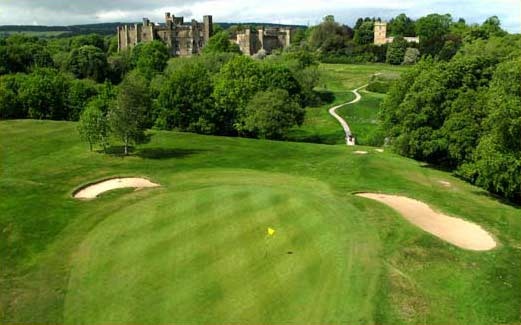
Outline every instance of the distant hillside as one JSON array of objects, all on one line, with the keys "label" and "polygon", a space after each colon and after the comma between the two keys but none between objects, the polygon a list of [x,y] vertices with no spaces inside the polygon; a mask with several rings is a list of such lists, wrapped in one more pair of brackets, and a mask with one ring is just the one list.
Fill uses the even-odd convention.
[{"label": "distant hillside", "polygon": [[[127,23],[116,22],[112,23],[89,24],[83,25],[61,26],[45,26],[23,25],[6,25],[0,26],[0,36],[7,36],[13,34],[21,33],[32,36],[45,37],[63,37],[94,33],[104,35],[110,35],[115,33],[117,26],[127,24],[134,24],[132,23]],[[301,28],[306,26],[265,23],[216,23],[225,29],[226,29],[234,25],[251,26],[255,27],[259,26],[274,27],[288,27]]]},{"label": "distant hillside", "polygon": [[113,23],[106,23],[82,25],[64,26],[45,26],[23,25],[8,25],[0,26],[0,35],[6,36],[7,35],[18,33],[28,34],[33,36],[50,37],[55,37],[77,35],[95,33],[105,35],[115,34],[116,26],[123,24],[117,22]]}]

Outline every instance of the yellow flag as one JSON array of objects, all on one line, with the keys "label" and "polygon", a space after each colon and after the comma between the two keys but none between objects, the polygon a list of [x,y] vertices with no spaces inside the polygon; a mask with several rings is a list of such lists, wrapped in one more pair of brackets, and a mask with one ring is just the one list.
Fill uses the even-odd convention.
[{"label": "yellow flag", "polygon": [[267,229],[267,233],[269,236],[273,236],[275,234],[275,230],[271,228],[269,228]]}]

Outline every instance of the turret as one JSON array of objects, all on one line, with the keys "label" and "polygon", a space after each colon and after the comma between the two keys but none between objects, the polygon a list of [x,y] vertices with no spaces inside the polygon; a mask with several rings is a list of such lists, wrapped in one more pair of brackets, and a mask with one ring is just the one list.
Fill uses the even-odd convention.
[{"label": "turret", "polygon": [[378,21],[374,23],[374,44],[379,45],[386,44],[387,42],[387,36],[386,32],[387,28],[387,23],[385,22],[378,22]]},{"label": "turret", "polygon": [[203,44],[206,45],[211,37],[213,36],[213,19],[211,15],[205,15],[203,18]]}]

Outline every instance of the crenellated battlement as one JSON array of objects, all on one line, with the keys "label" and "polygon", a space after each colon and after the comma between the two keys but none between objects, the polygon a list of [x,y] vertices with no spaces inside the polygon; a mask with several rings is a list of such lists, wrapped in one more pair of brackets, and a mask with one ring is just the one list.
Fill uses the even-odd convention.
[{"label": "crenellated battlement", "polygon": [[154,40],[159,40],[165,43],[173,56],[190,56],[201,52],[202,48],[213,34],[213,29],[212,16],[203,16],[203,23],[193,20],[186,25],[183,17],[177,17],[166,11],[164,25],[157,25],[153,23],[147,18],[143,18],[143,24],[117,26],[118,40],[118,50],[121,51],[131,49],[140,43],[152,42]]}]

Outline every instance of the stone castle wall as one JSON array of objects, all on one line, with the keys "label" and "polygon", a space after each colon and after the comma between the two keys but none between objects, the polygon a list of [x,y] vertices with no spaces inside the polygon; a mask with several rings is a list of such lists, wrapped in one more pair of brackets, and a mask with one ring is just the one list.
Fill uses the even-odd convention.
[{"label": "stone castle wall", "polygon": [[269,29],[259,28],[256,33],[250,28],[248,28],[242,32],[237,34],[236,38],[236,42],[239,46],[242,53],[246,55],[253,55],[262,50],[266,51],[266,55],[271,53],[277,49],[282,49],[290,46],[293,34],[293,30],[290,28],[267,28]]},{"label": "stone castle wall", "polygon": [[[374,44],[377,45],[381,45],[389,43],[393,43],[394,37],[387,37],[387,23],[385,22],[375,22],[374,25]],[[419,43],[419,37],[404,37],[405,40],[410,43]]]},{"label": "stone castle wall", "polygon": [[145,18],[142,25],[127,25],[118,27],[118,50],[120,51],[134,48],[137,44],[151,42],[154,40],[159,40],[166,44],[172,56],[189,56],[200,53],[205,45],[213,34],[212,16],[204,16],[202,24],[193,19],[189,24],[185,24],[183,17],[175,17],[169,13],[165,13],[165,25],[156,25]]}]

